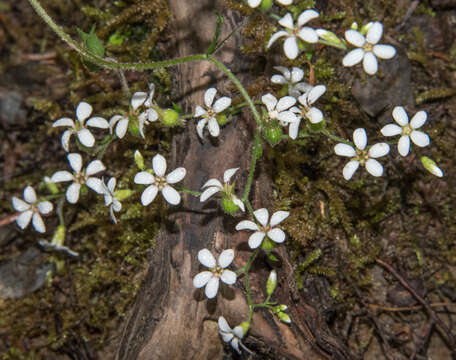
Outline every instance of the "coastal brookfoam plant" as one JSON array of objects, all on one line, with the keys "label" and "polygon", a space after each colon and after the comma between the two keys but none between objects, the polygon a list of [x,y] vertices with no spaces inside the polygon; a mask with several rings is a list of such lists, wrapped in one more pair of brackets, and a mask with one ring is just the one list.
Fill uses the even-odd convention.
[{"label": "coastal brookfoam plant", "polygon": [[220,316],[218,320],[219,332],[222,338],[225,343],[229,343],[239,354],[240,352],[240,345],[242,345],[241,341],[245,334],[242,326],[240,324],[233,329],[229,326],[226,320],[223,316]]},{"label": "coastal brookfoam plant", "polygon": [[21,229],[25,229],[27,227],[31,219],[34,229],[39,232],[43,234],[46,230],[45,225],[40,214],[49,214],[53,209],[52,203],[48,201],[44,201],[38,202],[37,198],[36,193],[32,186],[27,186],[23,192],[23,196],[24,200],[20,199],[16,197],[12,197],[12,202],[13,208],[21,214],[16,218],[16,223]]},{"label": "coastal brookfoam plant", "polygon": [[219,287],[219,280],[229,285],[233,285],[236,281],[237,277],[236,273],[226,268],[231,264],[234,258],[234,250],[230,249],[224,250],[220,255],[217,262],[214,257],[208,249],[203,249],[198,252],[198,259],[201,264],[209,269],[209,271],[204,271],[197,274],[193,279],[193,283],[194,287],[199,288],[205,287],[205,294],[208,299],[214,298],[217,294]]},{"label": "coastal brookfoam plant", "polygon": [[390,124],[386,125],[381,129],[381,133],[385,136],[392,136],[401,135],[401,136],[398,142],[398,151],[403,157],[407,156],[410,150],[410,139],[416,145],[420,147],[427,147],[430,143],[429,136],[423,132],[416,130],[423,126],[427,119],[427,113],[424,111],[420,111],[414,115],[410,122],[407,114],[405,110],[402,106],[396,106],[393,110],[392,115],[397,124]]},{"label": "coastal brookfoam plant", "polygon": [[302,81],[304,75],[304,71],[298,67],[294,67],[290,70],[283,66],[275,66],[274,69],[282,73],[282,75],[273,75],[271,78],[271,82],[275,84],[280,84],[286,86],[289,95],[297,99],[303,92],[305,92],[310,85]]},{"label": "coastal brookfoam plant", "polygon": [[286,37],[283,47],[285,54],[289,59],[296,59],[299,53],[298,39],[308,43],[314,43],[318,42],[318,36],[315,30],[310,27],[304,26],[307,22],[319,16],[318,12],[314,10],[306,10],[299,15],[296,27],[291,13],[288,13],[279,20],[279,24],[287,30],[281,30],[273,34],[268,43],[266,48],[270,48],[273,43],[278,39],[282,37]]},{"label": "coastal brookfoam plant", "polygon": [[74,182],[67,188],[66,194],[66,198],[69,203],[73,204],[77,203],[80,195],[80,190],[82,185],[85,185],[100,195],[103,191],[101,179],[91,176],[105,170],[105,167],[100,160],[95,160],[89,163],[85,170],[81,170],[83,164],[81,155],[77,153],[69,153],[67,157],[71,167],[74,171],[73,174],[68,171],[58,171],[52,175],[51,180],[53,183],[70,181]]},{"label": "coastal brookfoam plant", "polygon": [[389,145],[386,143],[378,143],[372,146],[368,149],[366,149],[367,143],[367,136],[364,128],[358,128],[353,133],[353,139],[356,149],[350,145],[343,143],[338,143],[334,148],[335,153],[340,156],[349,157],[353,158],[344,166],[343,175],[346,180],[350,180],[360,165],[365,166],[367,171],[372,175],[378,177],[383,174],[383,166],[375,159],[386,155],[389,151]]},{"label": "coastal brookfoam plant", "polygon": [[289,216],[289,212],[285,211],[278,211],[273,214],[269,223],[269,214],[267,208],[262,208],[254,211],[254,215],[259,224],[259,225],[252,221],[246,220],[239,222],[236,226],[236,230],[240,231],[243,230],[250,230],[255,231],[249,238],[248,243],[251,249],[256,249],[261,245],[265,237],[269,238],[276,243],[281,243],[285,241],[285,233],[279,228],[274,228]]},{"label": "coastal brookfoam plant", "polygon": [[161,191],[164,198],[170,205],[178,205],[181,200],[180,194],[172,187],[168,184],[174,184],[181,181],[186,176],[186,168],[180,167],[165,176],[167,166],[165,158],[162,155],[158,154],[154,156],[152,162],[153,174],[147,171],[142,171],[136,174],[134,180],[135,184],[149,185],[143,192],[141,196],[141,203],[145,206],[149,205],[155,198],[158,192]]},{"label": "coastal brookfoam plant", "polygon": [[116,185],[116,180],[113,176],[108,180],[107,184],[102,183],[102,193],[104,196],[105,206],[109,206],[110,214],[111,218],[115,224],[117,221],[114,212],[118,212],[121,211],[122,206],[119,200],[116,198],[114,193]]},{"label": "coastal brookfoam plant", "polygon": [[347,30],[345,33],[345,37],[348,42],[358,48],[350,51],[343,59],[343,65],[347,67],[353,66],[363,61],[363,67],[365,72],[370,75],[374,75],[378,69],[377,57],[383,59],[390,59],[395,56],[396,52],[395,48],[390,45],[377,44],[381,39],[383,32],[383,25],[379,22],[374,22],[369,27],[365,38],[360,32],[353,30]]},{"label": "coastal brookfoam plant", "polygon": [[104,129],[109,129],[109,124],[107,120],[101,117],[93,117],[88,119],[92,113],[93,109],[91,105],[85,102],[80,102],[76,109],[76,114],[77,120],[76,122],[69,118],[61,118],[55,121],[52,126],[55,127],[66,127],[70,128],[62,133],[61,143],[65,151],[69,152],[69,143],[71,135],[76,134],[81,144],[87,147],[93,147],[95,143],[95,138],[87,127],[87,126]]},{"label": "coastal brookfoam plant", "polygon": [[206,109],[202,108],[201,106],[197,105],[195,109],[194,117],[204,117],[198,121],[196,129],[198,134],[200,138],[203,138],[203,131],[206,124],[211,136],[215,137],[219,136],[220,129],[216,116],[226,110],[231,104],[231,98],[227,97],[222,97],[215,101],[214,104],[214,99],[217,92],[216,88],[209,88],[204,95],[204,102]]}]

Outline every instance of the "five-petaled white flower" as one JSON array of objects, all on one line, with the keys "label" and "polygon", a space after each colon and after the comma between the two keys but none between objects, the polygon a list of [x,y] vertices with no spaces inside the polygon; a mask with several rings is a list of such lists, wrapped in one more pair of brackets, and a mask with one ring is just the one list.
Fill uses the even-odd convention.
[{"label": "five-petaled white flower", "polygon": [[52,126],[55,127],[59,127],[64,126],[70,128],[62,133],[61,142],[65,151],[69,152],[69,142],[72,134],[77,134],[79,140],[81,144],[87,147],[93,147],[95,143],[95,139],[93,135],[86,126],[104,129],[109,129],[109,124],[107,120],[101,117],[93,117],[88,119],[93,110],[92,106],[85,102],[80,102],[76,109],[77,122],[76,122],[69,118],[61,118],[55,121]]},{"label": "five-petaled white flower", "polygon": [[206,188],[202,193],[200,197],[200,202],[203,202],[218,192],[221,192],[223,197],[227,198],[240,208],[244,213],[245,209],[244,204],[234,193],[234,184],[230,185],[229,183],[232,177],[237,171],[240,168],[233,168],[227,169],[224,173],[224,185],[217,179],[213,178],[208,180],[202,187],[202,189]]},{"label": "five-petaled white flower", "polygon": [[271,217],[270,222],[268,222],[269,218],[269,214],[267,208],[262,208],[254,211],[254,216],[260,225],[248,220],[241,221],[236,226],[236,230],[251,230],[255,231],[249,238],[248,243],[251,249],[255,249],[260,246],[266,236],[270,239],[277,243],[281,243],[285,241],[285,233],[279,228],[273,228],[287,218],[289,216],[289,212],[285,211],[276,211]]},{"label": "five-petaled white flower", "polygon": [[233,285],[236,281],[237,277],[236,273],[226,268],[231,264],[234,258],[234,250],[230,249],[224,250],[220,255],[217,262],[214,257],[208,249],[203,249],[198,252],[198,258],[199,262],[211,271],[204,271],[197,274],[193,279],[193,283],[194,287],[199,288],[205,287],[205,294],[207,298],[212,299],[217,295],[220,280],[229,285]]},{"label": "five-petaled white flower", "polygon": [[424,125],[427,119],[427,113],[424,111],[420,111],[414,115],[409,124],[408,116],[405,110],[402,106],[396,106],[393,110],[392,115],[397,124],[390,124],[386,125],[381,129],[381,133],[385,136],[392,136],[401,135],[398,144],[398,152],[404,157],[408,155],[410,148],[410,138],[413,143],[420,147],[424,147],[430,144],[429,136],[423,132],[416,130],[417,129]]},{"label": "five-petaled white flower", "polygon": [[116,218],[113,211],[118,212],[121,210],[122,206],[119,200],[116,198],[114,193],[116,184],[116,179],[113,177],[111,177],[106,184],[102,181],[102,187],[103,191],[102,193],[104,196],[105,206],[109,206],[110,214],[111,217],[114,223],[118,223],[117,222]]},{"label": "five-petaled white flower", "polygon": [[204,95],[204,102],[206,109],[203,109],[200,105],[196,106],[194,116],[197,117],[203,117],[203,119],[199,120],[197,124],[197,132],[201,139],[203,136],[203,131],[206,124],[210,134],[214,137],[218,136],[220,132],[220,128],[216,118],[217,115],[227,109],[231,104],[231,98],[227,97],[222,97],[215,101],[214,104],[214,99],[217,92],[216,88],[209,88]]},{"label": "five-petaled white flower", "polygon": [[[255,8],[259,6],[263,0],[248,0],[248,5],[253,8]],[[276,2],[282,5],[287,6],[292,4],[293,2],[293,0],[276,0]]]},{"label": "five-petaled white flower", "polygon": [[311,86],[305,82],[301,82],[304,76],[304,72],[301,68],[297,67],[293,67],[290,72],[288,68],[281,66],[276,66],[273,68],[282,73],[282,75],[273,75],[271,78],[271,82],[275,84],[280,84],[288,86],[288,94],[293,97],[297,98],[303,93],[307,91]]},{"label": "five-petaled white flower", "polygon": [[37,198],[35,190],[31,186],[27,186],[24,190],[23,194],[24,200],[22,200],[16,197],[12,197],[12,202],[13,208],[17,211],[22,213],[17,217],[16,221],[19,227],[22,229],[26,228],[32,219],[32,224],[36,231],[43,233],[46,231],[45,225],[42,219],[40,214],[48,214],[53,210],[53,206],[51,202],[47,201],[37,202]]},{"label": "five-petaled white flower", "polygon": [[345,166],[343,170],[343,175],[346,180],[350,180],[351,178],[358,168],[360,164],[366,167],[366,170],[372,175],[378,177],[383,174],[383,166],[375,159],[386,155],[389,151],[389,145],[386,143],[378,143],[372,146],[368,150],[366,149],[367,143],[367,137],[365,129],[359,128],[353,132],[353,140],[357,150],[350,145],[343,143],[338,143],[334,148],[335,153],[340,156],[351,157],[352,159]]},{"label": "five-petaled white flower", "polygon": [[309,43],[314,43],[318,42],[318,36],[315,30],[310,27],[303,27],[307,22],[319,16],[318,12],[314,10],[306,10],[298,16],[297,26],[295,26],[291,13],[288,13],[279,20],[279,24],[286,28],[288,30],[281,30],[273,34],[268,43],[267,48],[268,48],[278,39],[284,36],[288,38],[284,42],[284,46],[283,46],[285,54],[289,59],[294,59],[299,55],[298,38]]},{"label": "five-petaled white flower", "polygon": [[223,341],[227,343],[230,343],[233,348],[239,353],[241,352],[239,346],[242,345],[241,339],[244,337],[244,330],[240,324],[233,329],[231,329],[226,320],[223,316],[220,316],[218,320],[219,332],[222,337]]},{"label": "five-petaled white flower", "polygon": [[349,52],[343,59],[343,65],[347,67],[353,66],[363,61],[363,67],[365,72],[370,75],[374,75],[378,69],[377,57],[383,59],[390,59],[395,56],[396,52],[395,48],[390,45],[377,44],[382,37],[383,29],[383,25],[379,22],[375,22],[370,25],[365,38],[360,32],[353,30],[347,30],[345,33],[345,37],[348,42],[357,47],[358,48]]},{"label": "five-petaled white flower", "polygon": [[153,157],[152,166],[154,174],[146,171],[141,171],[135,175],[134,182],[137,184],[149,185],[143,192],[141,196],[141,203],[145,206],[149,205],[155,198],[159,190],[161,191],[164,198],[170,205],[176,205],[180,203],[181,197],[179,193],[172,187],[168,184],[174,184],[182,180],[186,174],[186,168],[180,167],[165,176],[167,165],[165,158],[162,155],[158,154]]},{"label": "five-petaled white flower", "polygon": [[286,96],[277,101],[276,97],[269,93],[262,96],[262,101],[266,106],[268,113],[269,120],[278,120],[282,126],[286,126],[290,123],[297,121],[297,117],[293,112],[289,110],[296,102],[295,98],[291,96]]},{"label": "five-petaled white flower", "polygon": [[53,182],[65,182],[70,181],[74,182],[67,188],[66,194],[66,198],[68,202],[73,204],[78,202],[81,186],[85,184],[88,187],[99,194],[102,194],[103,189],[102,185],[102,181],[98,178],[91,176],[104,170],[106,168],[100,160],[94,160],[88,164],[85,170],[82,170],[82,156],[78,153],[71,153],[67,155],[69,163],[74,172],[74,175],[68,171],[58,171],[52,175],[51,180]]}]

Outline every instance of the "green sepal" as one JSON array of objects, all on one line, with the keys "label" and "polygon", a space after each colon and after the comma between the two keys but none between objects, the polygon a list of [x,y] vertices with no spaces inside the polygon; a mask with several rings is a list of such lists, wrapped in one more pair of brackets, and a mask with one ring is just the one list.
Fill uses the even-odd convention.
[{"label": "green sepal", "polygon": [[227,197],[223,197],[222,200],[222,207],[225,212],[230,215],[234,215],[239,209],[239,208],[231,199]]},{"label": "green sepal", "polygon": [[51,243],[52,244],[58,246],[56,247],[60,247],[64,244],[66,232],[66,227],[63,225],[59,225],[54,233]]},{"label": "green sepal", "polygon": [[221,126],[225,125],[228,121],[227,116],[224,114],[218,114],[216,117],[216,119],[219,125]]},{"label": "green sepal", "polygon": [[132,195],[133,193],[133,191],[129,189],[122,189],[120,190],[116,190],[114,193],[115,198],[120,201],[122,201],[126,199]]},{"label": "green sepal", "polygon": [[271,146],[273,146],[277,145],[280,141],[282,137],[283,133],[282,129],[278,123],[275,122],[271,124],[267,124],[265,129],[264,130],[264,136]]},{"label": "green sepal", "polygon": [[309,121],[307,122],[307,126],[309,129],[310,130],[316,132],[320,131],[326,128],[326,123],[324,119],[321,122],[317,123],[312,123]]},{"label": "green sepal", "polygon": [[269,251],[274,249],[276,245],[277,244],[266,236],[263,241],[261,246],[262,248],[263,249]]}]

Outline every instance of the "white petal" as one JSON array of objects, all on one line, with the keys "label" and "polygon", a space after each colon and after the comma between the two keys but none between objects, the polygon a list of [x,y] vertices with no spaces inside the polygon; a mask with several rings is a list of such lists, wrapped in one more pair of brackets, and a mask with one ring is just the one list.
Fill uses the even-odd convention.
[{"label": "white petal", "polygon": [[173,184],[181,181],[186,175],[186,169],[182,167],[180,167],[169,173],[166,177],[166,182],[169,184]]},{"label": "white petal", "polygon": [[21,199],[20,199],[16,197],[12,197],[12,203],[13,207],[16,211],[23,212],[29,209],[30,209],[30,204],[27,203]]},{"label": "white petal", "polygon": [[291,75],[290,71],[287,67],[283,66],[275,66],[274,69],[275,69],[282,73],[284,77],[287,81],[287,82],[291,80]]},{"label": "white petal", "polygon": [[310,105],[314,103],[325,93],[326,89],[327,88],[323,85],[317,85],[310,90],[307,96],[307,103]]},{"label": "white petal", "polygon": [[181,200],[181,196],[180,195],[175,189],[170,186],[165,186],[162,190],[162,194],[165,199],[169,204],[173,205],[177,205],[179,204]]},{"label": "white petal", "polygon": [[207,120],[206,118],[202,119],[197,123],[197,125],[196,129],[198,134],[201,139],[203,138],[203,131],[205,124],[206,126]]},{"label": "white petal", "polygon": [[368,156],[372,158],[377,158],[382,157],[389,153],[390,148],[388,144],[386,143],[377,143],[370,148],[368,152]]},{"label": "white petal", "polygon": [[95,160],[91,162],[90,162],[87,167],[85,172],[87,176],[90,176],[102,171],[105,170],[105,167],[103,163],[99,160]]},{"label": "white petal", "polygon": [[32,186],[28,186],[24,189],[23,196],[25,201],[31,204],[35,203],[37,200],[36,193]]},{"label": "white petal", "polygon": [[258,225],[251,221],[247,220],[243,220],[237,224],[235,228],[237,231],[244,230],[249,230],[258,231],[259,229]]},{"label": "white petal", "polygon": [[109,124],[107,120],[101,117],[93,117],[88,120],[87,119],[86,125],[89,126],[103,129],[107,129],[109,128]]},{"label": "white petal", "polygon": [[77,183],[72,183],[67,189],[66,194],[66,198],[69,203],[74,204],[78,201],[80,193],[80,189],[81,185]]},{"label": "white petal", "polygon": [[200,202],[204,202],[216,193],[220,191],[221,189],[217,187],[210,187],[205,190],[204,190],[200,196]]},{"label": "white petal", "polygon": [[297,121],[298,119],[296,115],[293,112],[289,111],[283,111],[278,114],[278,119],[280,122],[285,124],[285,127],[288,123],[292,123]]},{"label": "white petal", "polygon": [[220,331],[228,333],[232,333],[230,332],[232,331],[226,320],[223,316],[220,316],[218,320],[218,324]]},{"label": "white petal", "polygon": [[202,188],[209,187],[216,187],[220,190],[223,186],[219,180],[214,178],[210,179],[202,186]]},{"label": "white petal", "polygon": [[231,346],[240,354],[241,352],[239,346],[239,340],[235,337],[231,342]]},{"label": "white petal", "polygon": [[148,172],[144,171],[143,171],[136,174],[134,179],[134,183],[138,184],[149,185],[154,183],[155,181],[155,179],[153,175]]},{"label": "white petal", "polygon": [[91,115],[92,111],[93,110],[91,105],[85,102],[80,102],[77,107],[76,110],[76,115],[79,122],[83,125],[85,120]]},{"label": "white petal", "polygon": [[53,206],[51,202],[47,201],[43,201],[37,204],[38,209],[41,214],[47,214],[49,213],[53,210]]},{"label": "white petal", "polygon": [[424,125],[424,124],[427,120],[427,113],[424,111],[420,111],[414,115],[410,122],[410,124],[413,129],[417,129]]},{"label": "white petal", "polygon": [[396,50],[393,46],[389,45],[375,45],[373,48],[373,53],[378,57],[382,59],[390,59],[395,56],[396,52]]},{"label": "white petal", "polygon": [[245,207],[243,202],[238,198],[234,195],[233,195],[231,199],[235,205],[236,205],[240,208],[242,212],[245,212]]},{"label": "white petal", "polygon": [[210,88],[205,92],[204,97],[204,102],[206,106],[207,107],[211,107],[213,103],[214,98],[217,92],[218,91],[214,88]]},{"label": "white petal", "polygon": [[266,208],[262,208],[255,211],[254,214],[255,217],[261,225],[265,227],[268,223],[269,215],[268,211]]},{"label": "white petal", "polygon": [[210,269],[214,268],[216,265],[216,261],[214,257],[211,252],[207,249],[203,249],[199,251],[197,256],[200,263],[206,267]]},{"label": "white petal", "polygon": [[210,299],[214,298],[217,294],[219,286],[219,278],[217,277],[212,277],[207,284],[205,288],[205,293],[207,298]]},{"label": "white petal", "polygon": [[30,222],[31,219],[34,211],[28,210],[24,212],[23,212],[16,218],[16,222],[21,229],[23,229],[27,227]]},{"label": "white petal", "polygon": [[204,110],[201,106],[197,105],[195,109],[194,117],[199,117],[205,115],[207,113],[206,110]]},{"label": "white petal", "polygon": [[223,341],[227,343],[231,341],[234,337],[234,336],[230,331],[229,333],[225,332],[220,332],[220,334],[222,337]]},{"label": "white petal", "polygon": [[113,207],[114,211],[118,212],[122,209],[122,205],[119,201],[118,202],[115,198],[112,205],[112,209]]},{"label": "white petal", "polygon": [[364,54],[363,63],[363,67],[365,72],[370,75],[374,75],[377,72],[378,68],[378,64],[377,60],[375,56],[372,52],[368,52]]},{"label": "white petal", "polygon": [[229,183],[232,177],[239,169],[240,168],[229,168],[231,169],[227,169],[224,173],[224,183]]},{"label": "white petal", "polygon": [[353,30],[347,30],[345,33],[345,37],[348,42],[353,45],[359,48],[360,48],[364,45],[365,41],[365,39],[363,35],[357,31]]},{"label": "white petal", "polygon": [[237,338],[242,339],[244,335],[244,332],[242,326],[238,325],[240,326],[236,326],[233,330],[233,332]]},{"label": "white petal", "polygon": [[72,169],[78,174],[81,172],[82,166],[82,157],[80,154],[76,153],[71,153],[67,155],[67,158]]},{"label": "white petal", "polygon": [[213,273],[209,271],[205,271],[198,273],[193,279],[193,286],[196,288],[200,288],[206,285],[213,275]]},{"label": "white petal", "polygon": [[58,182],[73,181],[74,179],[74,177],[70,172],[66,171],[58,171],[52,175],[50,181],[53,182]]},{"label": "white petal", "polygon": [[237,280],[237,276],[236,273],[230,270],[224,270],[222,273],[221,277],[221,281],[229,285],[233,285],[236,281]]},{"label": "white petal", "polygon": [[410,137],[414,144],[415,144],[420,147],[424,147],[429,145],[430,143],[430,139],[428,135],[423,132],[415,130],[410,134]]},{"label": "white petal", "polygon": [[73,130],[67,130],[62,134],[61,141],[62,146],[67,153],[69,150],[69,143],[71,135],[75,133]]},{"label": "white petal", "polygon": [[272,94],[268,93],[268,94],[262,96],[261,101],[266,105],[268,112],[270,112],[274,110],[276,106],[277,102],[277,99]]},{"label": "white petal", "polygon": [[285,234],[281,229],[277,228],[270,230],[267,234],[270,239],[277,243],[281,243],[285,241]]},{"label": "white petal", "polygon": [[379,22],[374,22],[369,29],[366,36],[366,40],[371,44],[377,44],[380,39],[381,39],[383,31],[383,27],[381,23]]},{"label": "white petal", "polygon": [[367,159],[365,166],[367,171],[372,175],[376,177],[378,177],[382,175],[383,173],[383,168],[382,166],[377,160],[373,159],[369,159],[368,161]]},{"label": "white petal", "polygon": [[318,108],[314,107],[312,107],[306,114],[306,115],[311,123],[315,124],[321,122],[323,119],[323,113]]},{"label": "white petal", "polygon": [[392,114],[393,118],[399,125],[403,126],[407,125],[409,121],[408,116],[405,110],[402,106],[396,106],[393,110]]},{"label": "white petal", "polygon": [[94,191],[99,194],[103,194],[104,192],[104,185],[101,179],[93,177],[89,177],[86,181],[85,185]]},{"label": "white petal", "polygon": [[296,38],[295,36],[289,36],[284,42],[283,46],[285,54],[289,59],[295,59],[298,55],[299,51],[297,43]]},{"label": "white petal", "polygon": [[229,266],[232,262],[234,258],[235,254],[233,249],[226,249],[228,250],[224,250],[220,255],[218,259],[218,263],[221,268],[225,268]]},{"label": "white petal", "polygon": [[365,129],[361,128],[359,128],[355,130],[353,134],[353,140],[357,148],[361,150],[364,150],[367,144],[367,137]]},{"label": "white petal", "polygon": [[276,110],[279,112],[281,112],[288,109],[293,106],[296,102],[296,100],[294,97],[288,96],[284,96],[286,97],[282,97],[278,102],[276,106]]},{"label": "white petal", "polygon": [[216,100],[216,101],[213,106],[213,110],[217,113],[219,113],[223,111],[228,108],[231,104],[231,98],[227,97],[223,97]]},{"label": "white petal", "polygon": [[262,0],[248,0],[248,5],[253,8],[255,8],[259,6]]},{"label": "white petal", "polygon": [[275,0],[279,3],[286,6],[291,5],[293,2],[293,0]]},{"label": "white petal", "polygon": [[361,62],[365,54],[363,49],[358,48],[351,51],[343,58],[343,66],[348,67],[354,66],[355,65]]},{"label": "white petal", "polygon": [[347,144],[343,143],[339,143],[335,145],[334,150],[337,155],[342,156],[348,157],[352,157],[356,156],[356,152],[354,148],[351,146]]},{"label": "white petal", "polygon": [[273,214],[271,217],[270,224],[271,228],[272,227],[276,226],[288,217],[290,213],[287,211],[278,211],[274,213]]},{"label": "white petal", "polygon": [[80,129],[77,133],[78,138],[82,145],[87,146],[85,147],[90,147],[94,146],[95,142],[95,138],[87,128]]},{"label": "white petal", "polygon": [[218,123],[215,117],[212,118],[208,120],[208,129],[211,136],[215,137],[219,136],[220,132],[220,128]]},{"label": "white petal", "polygon": [[350,180],[354,173],[355,173],[359,166],[359,162],[355,160],[352,160],[346,164],[343,170],[343,175],[346,181]]},{"label": "white petal", "polygon": [[301,121],[298,117],[297,121],[290,123],[289,128],[289,135],[291,139],[296,139],[298,135],[299,131],[299,126]]},{"label": "white petal", "polygon": [[32,220],[32,224],[36,231],[43,233],[46,231],[45,225],[40,215],[40,214],[35,212],[33,215]]},{"label": "white petal", "polygon": [[141,105],[143,105],[146,100],[148,96],[148,94],[144,92],[135,92],[132,97],[131,100],[131,105],[133,109],[133,110],[137,110]]},{"label": "white petal", "polygon": [[156,155],[155,155],[152,161],[152,165],[154,172],[156,175],[161,177],[165,174],[167,166],[165,158],[162,155],[158,154]]},{"label": "white petal", "polygon": [[147,118],[149,122],[153,122],[157,120],[158,118],[158,113],[153,109],[148,109],[147,112]]},{"label": "white petal", "polygon": [[438,177],[443,177],[443,172],[439,167],[435,165],[431,165],[431,166],[428,170],[434,175]]},{"label": "white petal", "polygon": [[291,14],[292,13],[287,13],[286,15],[282,17],[279,21],[279,24],[284,27],[290,29],[294,29],[294,23],[293,18]]},{"label": "white petal", "polygon": [[273,75],[271,78],[271,82],[275,84],[287,84],[288,82],[285,78],[284,76],[280,75]]},{"label": "white petal", "polygon": [[398,135],[402,133],[402,128],[399,126],[395,124],[387,124],[389,125],[385,125],[381,130],[381,133],[385,136],[394,136]]},{"label": "white petal", "polygon": [[144,190],[141,196],[141,202],[143,206],[146,206],[150,204],[155,198],[158,192],[158,187],[154,185],[150,185]]},{"label": "white petal", "polygon": [[317,11],[310,9],[311,10],[306,10],[300,14],[300,15],[298,18],[298,27],[300,27],[307,23],[309,21],[319,16],[319,14]]},{"label": "white petal", "polygon": [[74,121],[72,119],[68,118],[60,118],[53,123],[52,127],[56,127],[63,126],[69,127],[74,129],[75,127]]},{"label": "white petal", "polygon": [[404,157],[408,155],[410,148],[410,138],[408,135],[404,135],[403,137],[402,135],[398,142],[398,151],[400,154],[400,155]]},{"label": "white petal", "polygon": [[125,135],[128,129],[129,119],[127,118],[123,118],[119,121],[118,121],[115,131],[116,135],[120,138],[123,138]]},{"label": "white petal", "polygon": [[259,247],[261,244],[265,236],[265,233],[263,232],[254,232],[249,238],[248,243],[251,249],[255,249]]},{"label": "white petal", "polygon": [[318,42],[319,38],[318,35],[315,30],[309,27],[305,27],[301,28],[298,34],[298,37],[304,41],[310,43],[314,43]]},{"label": "white petal", "polygon": [[291,73],[291,82],[293,83],[297,83],[302,80],[304,76],[304,72],[301,68],[297,67],[293,67]]}]

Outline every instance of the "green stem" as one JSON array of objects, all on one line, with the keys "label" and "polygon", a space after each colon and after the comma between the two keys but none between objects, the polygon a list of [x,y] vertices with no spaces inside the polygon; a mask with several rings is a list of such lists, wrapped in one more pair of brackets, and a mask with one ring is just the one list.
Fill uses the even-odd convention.
[{"label": "green stem", "polygon": [[202,193],[201,192],[193,191],[189,189],[187,189],[183,187],[182,187],[178,189],[179,192],[186,193],[190,194],[194,196],[200,196]]},{"label": "green stem", "polygon": [[255,133],[254,144],[252,148],[252,157],[250,169],[248,178],[244,193],[242,200],[243,202],[247,203],[249,195],[253,180],[256,164],[257,159],[259,158],[262,145],[262,141],[260,132],[257,127],[257,129]]},{"label": "green stem", "polygon": [[247,301],[249,308],[249,316],[248,321],[250,325],[252,318],[253,314],[254,306],[251,300],[250,288],[249,281],[249,271],[252,264],[258,254],[261,248],[257,248],[253,253],[250,258],[246,265],[244,266],[245,276],[245,286],[247,297]]},{"label": "green stem", "polygon": [[324,129],[320,131],[320,133],[326,136],[332,140],[335,141],[347,144],[353,146],[354,144],[350,141],[332,134],[326,129]]}]

